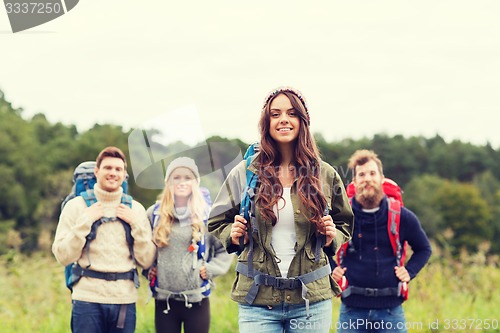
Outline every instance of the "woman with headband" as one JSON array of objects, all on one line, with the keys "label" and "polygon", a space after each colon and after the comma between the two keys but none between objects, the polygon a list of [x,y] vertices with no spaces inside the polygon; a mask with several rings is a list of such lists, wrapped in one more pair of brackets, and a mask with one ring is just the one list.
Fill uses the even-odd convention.
[{"label": "woman with headband", "polygon": [[[305,99],[298,90],[288,87],[282,87],[274,90],[266,97],[259,122],[260,138],[258,152],[239,164],[230,172],[213,205],[208,227],[210,232],[217,236],[229,253],[236,252],[239,256],[231,298],[238,303],[240,332],[328,332],[332,322],[332,297],[340,292],[338,285],[330,278],[329,256],[333,255],[342,244],[350,239],[353,227],[353,215],[340,177],[333,167],[322,160],[309,127],[310,121],[309,113]],[[251,199],[250,214],[242,214],[244,204],[239,204],[249,188],[248,178],[256,176],[256,186],[247,192],[256,194]]]}]

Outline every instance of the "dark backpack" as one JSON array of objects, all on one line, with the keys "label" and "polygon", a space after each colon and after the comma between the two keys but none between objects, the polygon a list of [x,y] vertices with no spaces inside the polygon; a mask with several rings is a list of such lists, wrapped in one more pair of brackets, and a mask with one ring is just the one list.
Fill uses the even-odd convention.
[{"label": "dark backpack", "polygon": [[[130,251],[131,257],[135,260],[133,252],[133,238],[131,234],[131,229],[129,224],[117,218],[112,218],[104,217],[92,223],[91,231],[86,237],[86,242],[84,249],[89,260],[89,265],[84,268],[79,265],[75,262],[70,264],[65,267],[65,277],[66,285],[71,291],[74,284],[79,281],[82,276],[97,278],[114,281],[114,280],[125,279],[133,280],[137,288],[139,281],[136,268],[128,272],[118,273],[106,273],[90,270],[91,263],[89,253],[90,243],[96,238],[97,232],[97,228],[104,223],[119,220],[124,227],[128,246]],[[71,192],[66,196],[61,205],[61,212],[68,201],[78,196],[82,196],[88,207],[97,201],[93,189],[96,182],[94,171],[96,164],[95,160],[80,163],[75,169],[73,175],[73,186]],[[132,197],[126,193],[128,187],[127,178],[122,182],[123,194],[120,202],[132,208]]]},{"label": "dark backpack", "polygon": [[[382,188],[388,199],[388,233],[397,266],[404,266],[406,255],[407,242],[401,245],[399,232],[400,226],[401,207],[404,206],[401,189],[397,183],[391,179],[385,178],[382,184]],[[349,246],[353,246],[351,240],[340,247],[337,253],[337,264],[342,267],[343,263],[343,258],[347,252]],[[406,300],[408,297],[408,289],[406,283],[400,283],[398,294]],[[347,195],[350,199],[352,205],[352,198],[355,196],[356,192],[354,184],[352,182],[347,185],[346,191]],[[344,275],[342,280],[338,282],[342,290],[346,290],[348,287],[348,282]]]}]

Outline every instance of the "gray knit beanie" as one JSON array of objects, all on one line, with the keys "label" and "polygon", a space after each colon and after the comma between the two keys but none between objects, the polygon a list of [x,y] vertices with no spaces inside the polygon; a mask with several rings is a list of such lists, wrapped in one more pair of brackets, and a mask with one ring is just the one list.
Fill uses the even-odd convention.
[{"label": "gray knit beanie", "polygon": [[167,181],[172,172],[176,169],[180,167],[184,167],[190,169],[196,177],[198,184],[200,183],[200,176],[197,165],[193,159],[186,157],[180,157],[175,159],[168,165],[165,176],[165,182]]}]

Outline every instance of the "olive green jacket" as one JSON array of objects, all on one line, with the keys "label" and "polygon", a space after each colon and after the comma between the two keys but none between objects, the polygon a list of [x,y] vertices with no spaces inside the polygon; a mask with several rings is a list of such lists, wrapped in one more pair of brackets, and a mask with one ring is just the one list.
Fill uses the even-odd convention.
[{"label": "olive green jacket", "polygon": [[[316,226],[309,221],[308,212],[303,211],[296,190],[296,180],[292,186],[291,196],[294,213],[296,235],[295,254],[288,271],[288,278],[302,275],[320,268],[328,264],[329,256],[333,256],[341,245],[350,240],[353,228],[353,214],[341,178],[331,165],[321,161],[321,175],[323,191],[328,203],[329,212],[336,226],[337,234],[331,245],[327,248],[323,248],[319,262],[315,262]],[[232,244],[230,232],[235,215],[239,214],[241,197],[246,185],[246,161],[244,160],[231,170],[224,183],[212,207],[208,224],[208,230],[221,240],[228,253],[239,251],[239,246]],[[257,206],[255,214],[258,232],[253,234],[254,245],[253,260],[253,266],[255,270],[277,277],[281,277],[275,253],[271,245],[271,235],[273,230],[271,221],[263,221]],[[271,305],[283,302],[294,304],[304,303],[300,288],[291,290],[286,289],[280,290],[270,286],[260,285],[253,305]],[[308,290],[306,297],[311,303],[328,299],[339,293],[340,288],[329,275],[305,285]],[[254,281],[243,274],[237,273],[230,298],[242,304]],[[247,264],[248,248],[248,243],[238,258],[239,262]],[[249,170],[257,172],[257,158],[249,166]]]}]

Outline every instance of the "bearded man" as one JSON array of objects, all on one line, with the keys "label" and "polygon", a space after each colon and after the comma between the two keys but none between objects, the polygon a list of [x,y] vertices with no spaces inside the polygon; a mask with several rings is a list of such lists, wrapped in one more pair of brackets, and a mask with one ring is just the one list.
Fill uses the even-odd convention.
[{"label": "bearded man", "polygon": [[355,218],[354,230],[351,242],[342,256],[341,265],[334,268],[332,275],[334,281],[347,281],[347,287],[342,294],[339,321],[336,325],[339,333],[366,332],[407,332],[405,318],[402,304],[405,299],[401,288],[412,280],[427,262],[432,252],[430,243],[416,215],[405,207],[400,207],[399,240],[401,244],[407,243],[412,248],[412,256],[404,265],[400,265],[395,255],[388,230],[388,217],[391,206],[382,186],[384,179],[382,163],[375,152],[368,150],[358,150],[350,157],[349,167],[353,172],[353,184],[356,192],[351,203]]}]

